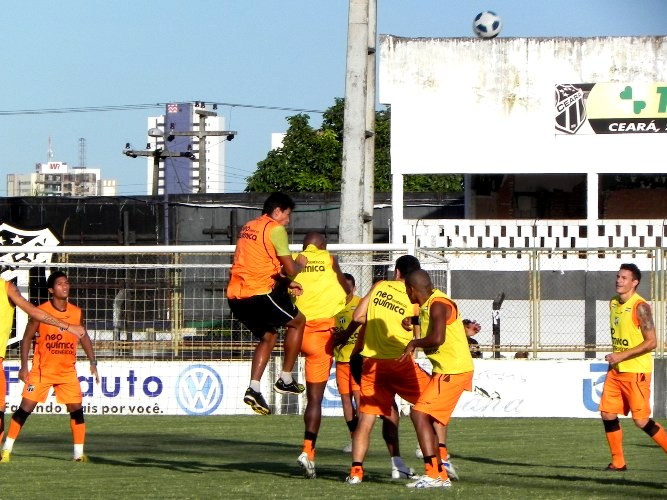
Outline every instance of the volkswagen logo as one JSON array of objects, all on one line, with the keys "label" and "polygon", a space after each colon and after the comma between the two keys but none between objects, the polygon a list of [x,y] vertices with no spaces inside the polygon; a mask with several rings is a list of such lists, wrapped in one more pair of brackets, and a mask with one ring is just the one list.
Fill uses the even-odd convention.
[{"label": "volkswagen logo", "polygon": [[189,415],[208,415],[215,411],[221,403],[223,395],[223,385],[222,380],[217,372],[212,368],[206,365],[197,364],[190,366],[181,372],[176,387],[176,395],[178,403],[185,413]]}]

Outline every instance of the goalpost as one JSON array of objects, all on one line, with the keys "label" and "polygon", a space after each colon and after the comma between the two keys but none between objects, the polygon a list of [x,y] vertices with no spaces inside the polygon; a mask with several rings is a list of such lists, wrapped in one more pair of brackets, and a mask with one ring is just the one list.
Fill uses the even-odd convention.
[{"label": "goalpost", "polygon": [[[230,314],[225,292],[234,251],[234,245],[198,246],[49,247],[21,248],[21,252],[34,252],[48,256],[41,259],[3,259],[2,277],[17,282],[22,293],[36,304],[47,300],[46,277],[55,270],[67,272],[71,283],[71,301],[84,311],[87,327],[99,360],[100,385],[94,384],[82,351],[77,367],[84,393],[84,408],[90,414],[185,414],[196,415],[253,413],[241,400],[250,378],[250,364],[256,341],[248,330]],[[391,278],[396,258],[408,252],[408,245],[340,245],[329,245],[330,252],[338,257],[342,270],[355,275],[359,294],[364,295],[376,280]],[[274,413],[300,413],[305,405],[305,396],[286,396],[275,393],[272,388],[282,362],[282,334],[262,380],[262,390]],[[17,327],[9,343],[5,367],[8,383],[8,411],[13,411],[20,400],[21,383],[18,379],[19,352],[24,312],[17,310]],[[342,414],[333,370],[324,401],[324,414]],[[49,398],[47,403],[38,407],[37,412],[58,413],[66,411]],[[298,380],[304,381],[302,358],[295,369]],[[6,258],[18,248],[4,247],[0,249]],[[444,269],[442,261],[434,258],[433,265]],[[292,245],[291,250],[300,251],[300,245]]]}]

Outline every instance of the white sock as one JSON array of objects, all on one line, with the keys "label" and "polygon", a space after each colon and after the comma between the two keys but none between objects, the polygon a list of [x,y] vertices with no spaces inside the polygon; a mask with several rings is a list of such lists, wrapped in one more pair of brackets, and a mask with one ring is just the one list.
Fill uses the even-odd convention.
[{"label": "white sock", "polygon": [[260,381],[258,380],[251,380],[250,383],[249,387],[253,390],[257,392],[260,392]]},{"label": "white sock", "polygon": [[391,457],[392,467],[395,467],[401,469],[405,469],[407,468],[401,456],[394,456],[396,457]]},{"label": "white sock", "polygon": [[293,378],[291,372],[281,371],[280,377],[286,385],[289,385],[293,380]]},{"label": "white sock", "polygon": [[5,450],[10,452],[11,453],[13,449],[13,444],[14,446],[15,439],[14,439],[7,437],[5,440],[4,446],[3,447],[3,451]]},{"label": "white sock", "polygon": [[73,458],[76,459],[77,459],[83,456],[84,452],[83,454],[84,445],[82,444],[74,444],[74,454]]}]

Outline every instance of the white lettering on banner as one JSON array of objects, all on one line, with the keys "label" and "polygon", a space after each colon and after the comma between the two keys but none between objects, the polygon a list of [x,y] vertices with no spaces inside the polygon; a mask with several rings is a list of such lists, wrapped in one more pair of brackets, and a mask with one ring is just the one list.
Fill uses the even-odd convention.
[{"label": "white lettering on banner", "polygon": [[497,413],[493,416],[505,416],[509,417],[514,416],[521,416],[521,407],[524,402],[524,399],[517,399],[506,401],[498,399],[494,400],[478,396],[474,396],[476,397],[462,399],[459,405],[462,411],[468,411],[476,413],[484,413],[487,417],[486,413]]}]

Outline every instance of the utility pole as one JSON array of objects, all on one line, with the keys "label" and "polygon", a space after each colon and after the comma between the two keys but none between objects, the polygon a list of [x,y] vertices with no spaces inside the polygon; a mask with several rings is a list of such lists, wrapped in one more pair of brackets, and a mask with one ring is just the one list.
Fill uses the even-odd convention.
[{"label": "utility pole", "polygon": [[195,109],[194,111],[199,117],[198,131],[179,131],[169,130],[166,134],[166,139],[169,140],[176,136],[182,136],[197,137],[199,146],[198,157],[199,193],[206,193],[206,163],[207,159],[206,152],[206,138],[209,136],[226,136],[227,141],[233,140],[237,132],[228,130],[222,131],[206,131],[206,117],[213,116],[217,116],[216,112],[203,109]]},{"label": "utility pole", "polygon": [[374,142],[375,93],[375,70],[376,0],[349,0],[348,35],[346,65],[346,71],[341,194],[340,225],[340,243],[372,243],[373,233],[374,173],[374,147],[370,142]]},{"label": "utility pole", "polygon": [[[194,155],[192,152],[174,152],[160,148],[141,150],[136,150],[131,148],[130,143],[126,143],[123,153],[127,156],[134,158],[141,157],[153,157],[153,183],[152,192],[153,196],[157,196],[159,192],[158,187],[160,161],[166,158],[177,157],[184,157],[192,159]],[[163,178],[163,205],[164,229],[163,240],[165,245],[169,245],[169,209],[167,185],[166,184],[166,175]]]}]

